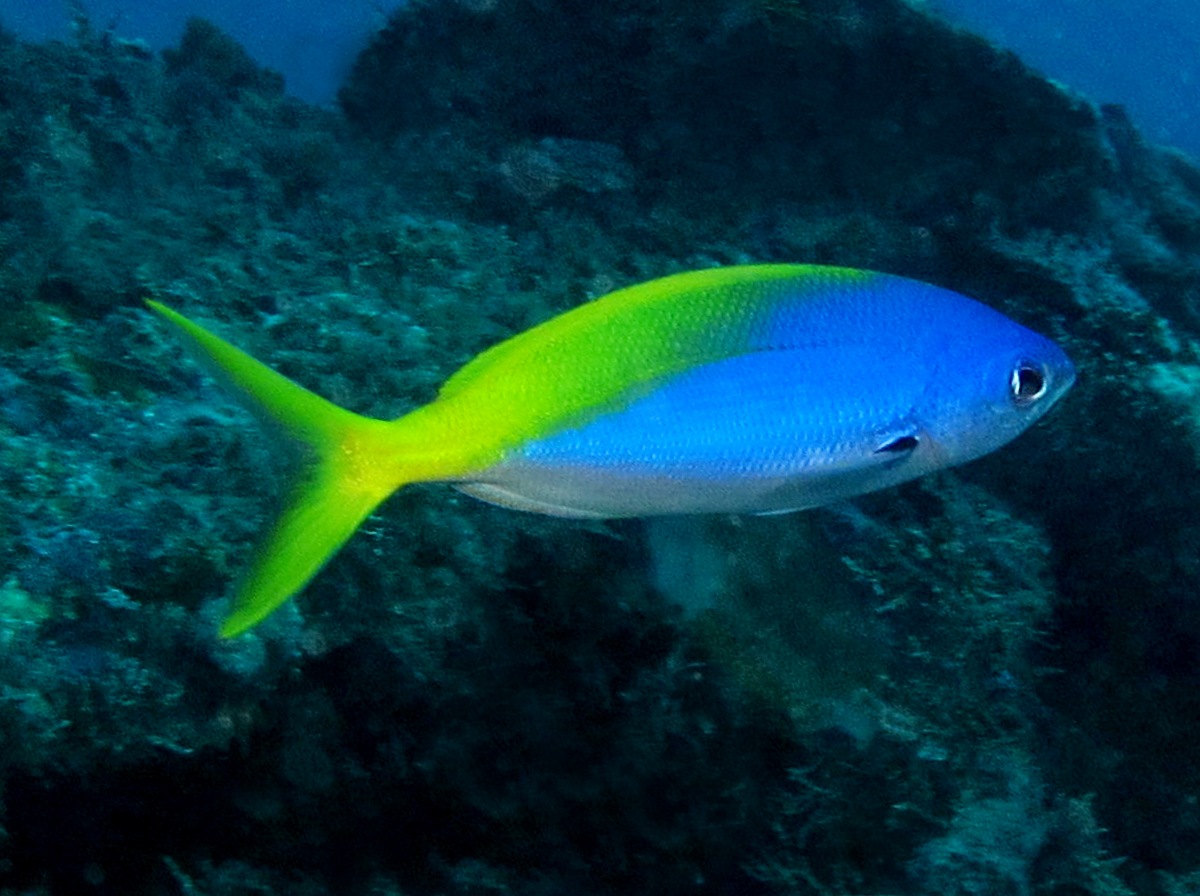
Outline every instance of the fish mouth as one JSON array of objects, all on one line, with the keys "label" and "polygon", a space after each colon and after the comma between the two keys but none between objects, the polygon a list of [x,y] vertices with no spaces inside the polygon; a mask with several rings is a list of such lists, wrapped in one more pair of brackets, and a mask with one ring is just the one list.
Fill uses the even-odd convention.
[{"label": "fish mouth", "polygon": [[1068,359],[1064,359],[1063,368],[1058,375],[1062,377],[1061,393],[1064,393],[1072,387],[1076,380],[1077,376],[1077,371],[1075,365]]},{"label": "fish mouth", "polygon": [[1048,366],[1050,374],[1050,382],[1043,411],[1047,410],[1059,401],[1072,387],[1076,381],[1077,373],[1075,366],[1064,353],[1060,358]]}]

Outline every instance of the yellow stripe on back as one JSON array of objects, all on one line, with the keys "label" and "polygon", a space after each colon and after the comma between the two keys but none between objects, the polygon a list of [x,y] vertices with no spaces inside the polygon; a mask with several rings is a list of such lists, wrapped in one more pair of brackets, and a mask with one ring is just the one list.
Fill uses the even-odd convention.
[{"label": "yellow stripe on back", "polygon": [[449,441],[469,451],[461,457],[462,475],[486,469],[521,444],[588,421],[646,393],[665,378],[703,364],[745,352],[757,327],[784,296],[793,295],[816,270],[823,274],[812,286],[828,286],[830,273],[843,274],[847,280],[867,276],[863,272],[798,265],[763,265],[711,269],[679,274],[623,289],[560,315],[483,352],[447,381],[435,402],[402,419],[415,440]]}]

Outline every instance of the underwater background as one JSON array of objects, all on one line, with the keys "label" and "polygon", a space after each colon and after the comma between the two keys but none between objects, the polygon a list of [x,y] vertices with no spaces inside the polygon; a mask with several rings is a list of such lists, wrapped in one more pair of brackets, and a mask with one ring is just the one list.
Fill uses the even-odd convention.
[{"label": "underwater background", "polygon": [[[15,894],[1026,894],[1030,896],[1200,893],[1200,474],[1200,167],[1116,105],[1100,105],[923,5],[892,0],[424,0],[380,17],[328,106],[305,103],[219,26],[197,18],[161,53],[77,7],[63,40],[37,43],[0,29],[0,891]],[[680,270],[755,261],[833,262],[913,276],[974,296],[1061,343],[1078,366],[1078,383],[1052,415],[1012,445],[974,464],[839,506],[782,517],[580,523],[507,512],[435,485],[407,488],[386,504],[299,599],[242,638],[215,637],[230,587],[280,492],[279,446],[182,355],[141,304],[150,297],[175,305],[316,391],[359,412],[391,417],[430,399],[444,378],[488,345],[611,289]]]},{"label": "underwater background", "polygon": [[[1025,63],[1100,102],[1122,104],[1152,142],[1174,145],[1200,156],[1200,116],[1197,100],[1200,78],[1200,7],[1191,0],[1157,0],[1153,4],[1120,0],[911,0],[911,5],[982,34],[1020,55]],[[84,12],[99,27],[121,36],[145,41],[156,51],[177,43],[189,16],[202,15],[236,38],[259,63],[285,74],[288,92],[311,103],[331,104],[357,53],[402,0],[214,0],[140,0],[136,5],[120,0],[9,0],[0,11],[0,21],[27,40],[66,39],[70,29],[69,8]]]}]

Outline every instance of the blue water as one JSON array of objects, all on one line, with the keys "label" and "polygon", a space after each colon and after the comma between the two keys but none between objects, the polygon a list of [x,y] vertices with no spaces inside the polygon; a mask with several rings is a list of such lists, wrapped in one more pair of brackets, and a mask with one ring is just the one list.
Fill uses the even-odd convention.
[{"label": "blue water", "polygon": [[[1193,0],[1162,0],[1150,4],[1121,0],[925,0],[931,8],[1013,50],[1034,67],[1099,102],[1123,104],[1151,141],[1174,145],[1200,157],[1200,5]],[[239,40],[260,63],[284,73],[290,92],[311,102],[330,103],[356,53],[398,0],[345,0],[335,3],[318,0],[151,0],[90,0],[82,5],[98,28],[113,26],[120,36],[143,38],[157,49],[177,43],[187,16],[199,14],[211,19]],[[66,36],[69,17],[67,0],[7,0],[0,8],[0,22],[24,36],[38,38]]]},{"label": "blue water", "polygon": [[1151,142],[1175,145],[1200,158],[1200,5],[1193,0],[1161,0],[1151,3],[1110,0],[933,0],[931,7],[1018,53],[1031,66],[1100,102],[1123,104]]},{"label": "blue water", "polygon": [[[142,39],[158,50],[178,43],[188,17],[199,15],[209,19],[236,38],[260,64],[284,73],[290,93],[312,102],[330,103],[356,55],[374,31],[386,22],[388,11],[400,4],[394,0],[159,0],[85,0],[80,5],[96,29],[111,29],[121,37]],[[30,39],[67,38],[71,16],[69,0],[3,0],[0,4],[0,24]]]}]

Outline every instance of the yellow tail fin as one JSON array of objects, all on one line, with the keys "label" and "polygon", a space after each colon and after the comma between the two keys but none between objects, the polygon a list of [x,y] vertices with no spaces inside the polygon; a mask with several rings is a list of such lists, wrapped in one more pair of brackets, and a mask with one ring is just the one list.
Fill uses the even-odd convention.
[{"label": "yellow tail fin", "polygon": [[236,592],[233,609],[220,628],[221,637],[233,637],[255,626],[305,585],[354,532],[364,519],[403,482],[390,458],[390,423],[353,414],[310,392],[159,302],[147,301],[148,306],[174,327],[209,370],[258,416],[278,426],[308,449],[312,457],[277,523],[260,548],[258,558]]}]

